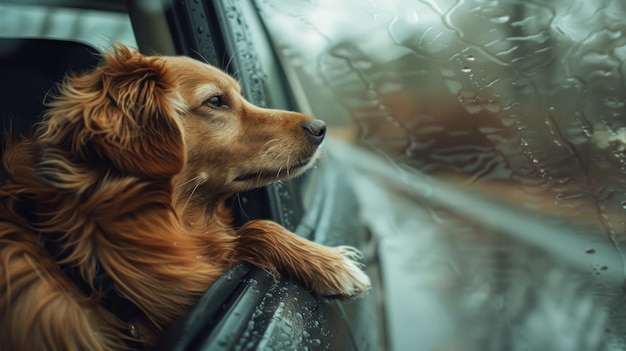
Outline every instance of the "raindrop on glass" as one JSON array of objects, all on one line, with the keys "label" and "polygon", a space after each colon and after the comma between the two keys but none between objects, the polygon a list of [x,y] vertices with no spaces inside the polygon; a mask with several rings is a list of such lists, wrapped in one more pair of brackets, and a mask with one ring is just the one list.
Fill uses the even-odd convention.
[{"label": "raindrop on glass", "polygon": [[502,16],[496,17],[490,19],[490,20],[492,23],[501,24],[508,22],[510,20],[510,16],[506,15]]},{"label": "raindrop on glass", "polygon": [[611,108],[617,109],[625,107],[624,106],[624,102],[620,101],[621,100],[615,97],[608,97],[604,99],[604,103],[606,107]]}]

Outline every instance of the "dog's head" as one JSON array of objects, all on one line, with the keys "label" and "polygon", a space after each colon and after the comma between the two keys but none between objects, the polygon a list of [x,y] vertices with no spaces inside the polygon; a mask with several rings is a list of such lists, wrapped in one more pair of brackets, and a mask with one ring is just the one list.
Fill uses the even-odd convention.
[{"label": "dog's head", "polygon": [[173,178],[175,189],[180,197],[222,197],[244,189],[260,186],[299,174],[314,162],[318,148],[325,136],[325,126],[323,122],[295,112],[265,109],[254,106],[242,97],[239,85],[233,78],[216,68],[187,57],[148,57],[119,46],[112,54],[105,56],[102,64],[91,73],[67,79],[61,88],[61,95],[53,102],[41,136],[85,160],[100,160],[125,173],[152,178]]},{"label": "dog's head", "polygon": [[239,84],[230,76],[211,66],[186,57],[163,57],[169,77],[177,81],[177,90],[187,109],[181,115],[181,121],[185,135],[187,162],[185,167],[177,178],[177,184],[189,183],[186,189],[203,193],[216,192],[229,193],[265,184],[297,175],[310,166],[316,158],[318,147],[325,137],[325,126],[323,122],[298,113],[278,110],[263,109],[253,105],[243,98]]}]

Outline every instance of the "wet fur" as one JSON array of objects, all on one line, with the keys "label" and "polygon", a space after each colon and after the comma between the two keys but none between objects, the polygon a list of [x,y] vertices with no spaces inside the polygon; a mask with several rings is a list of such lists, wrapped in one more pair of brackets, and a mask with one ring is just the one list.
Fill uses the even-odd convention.
[{"label": "wet fur", "polygon": [[[0,350],[102,350],[125,349],[128,327],[100,305],[100,294],[95,290],[87,297],[58,267],[63,263],[77,266],[86,282],[93,281],[97,263],[113,278],[120,292],[140,308],[144,314],[131,323],[138,341],[150,345],[158,335],[192,307],[200,294],[237,261],[248,261],[276,274],[283,274],[299,279],[314,292],[323,295],[356,296],[369,289],[369,280],[359,268],[357,251],[350,247],[328,248],[297,237],[273,221],[251,221],[236,231],[230,225],[230,213],[222,202],[233,193],[297,175],[315,161],[318,147],[304,136],[302,125],[312,117],[292,112],[258,108],[243,100],[237,82],[214,67],[183,57],[148,57],[119,46],[91,73],[66,78],[33,138],[7,144],[3,162],[8,181],[0,187]],[[67,258],[57,262],[41,243],[40,237],[62,233]],[[210,103],[215,95],[222,98],[223,105]]]}]

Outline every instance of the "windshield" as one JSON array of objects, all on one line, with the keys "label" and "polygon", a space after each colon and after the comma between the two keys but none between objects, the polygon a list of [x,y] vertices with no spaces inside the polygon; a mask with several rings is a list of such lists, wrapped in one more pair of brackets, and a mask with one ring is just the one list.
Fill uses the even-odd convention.
[{"label": "windshield", "polygon": [[[386,285],[389,344],[398,349],[481,350],[590,350],[626,348],[623,332],[624,247],[626,199],[626,89],[623,74],[626,57],[626,15],[624,1],[553,1],[548,4],[533,1],[335,0],[259,0],[255,1],[298,96],[301,107],[329,123],[331,134],[347,143],[328,143],[328,153],[353,168],[353,181],[363,201],[363,213],[381,239],[380,251]],[[356,145],[383,158],[363,154],[346,145]]]}]

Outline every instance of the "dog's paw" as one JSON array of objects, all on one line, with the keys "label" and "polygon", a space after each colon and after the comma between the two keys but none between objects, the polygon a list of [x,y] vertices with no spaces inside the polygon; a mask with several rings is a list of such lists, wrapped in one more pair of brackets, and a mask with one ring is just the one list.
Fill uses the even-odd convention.
[{"label": "dog's paw", "polygon": [[345,246],[340,246],[333,249],[338,253],[338,257],[326,263],[332,266],[318,278],[325,281],[317,286],[316,292],[320,295],[328,297],[339,297],[343,298],[363,296],[371,287],[371,282],[369,277],[362,271],[362,265],[359,261],[362,257],[361,253],[353,247]]}]

